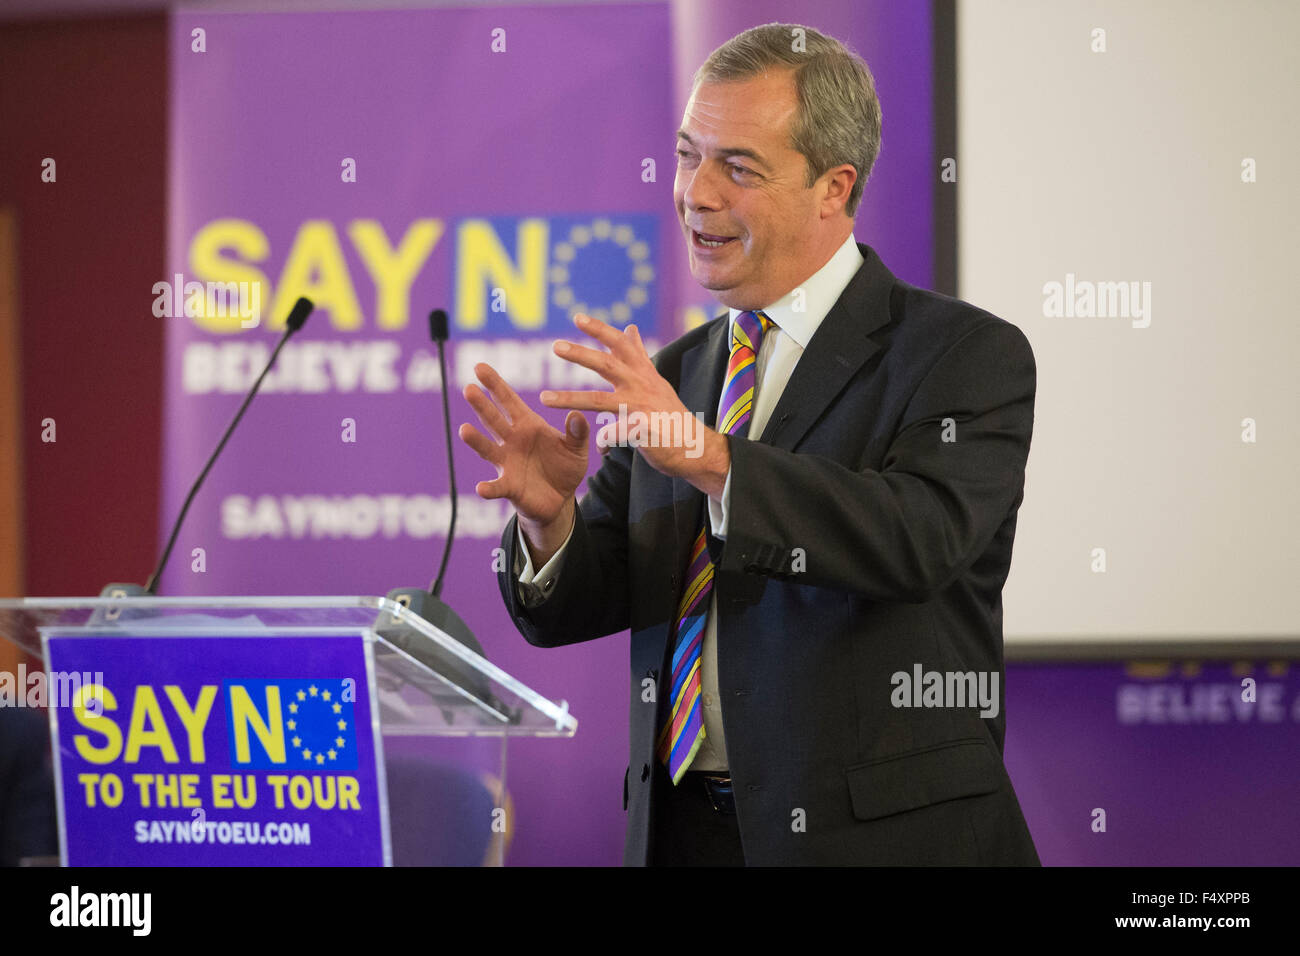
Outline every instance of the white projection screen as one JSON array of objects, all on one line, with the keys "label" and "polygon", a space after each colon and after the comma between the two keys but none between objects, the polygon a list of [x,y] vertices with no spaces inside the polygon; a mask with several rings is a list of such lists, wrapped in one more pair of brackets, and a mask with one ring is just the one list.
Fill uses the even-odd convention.
[{"label": "white projection screen", "polygon": [[957,5],[958,295],[1020,326],[1032,344],[1039,369],[1035,427],[1011,571],[1004,593],[1007,646],[1030,641],[1256,640],[1294,637],[1300,629],[1300,501],[1296,492],[1300,466],[1300,309],[1296,305],[1300,257],[1300,74],[1294,55],[1300,8],[1295,2],[1117,2],[1056,4],[1025,0],[962,0]]}]

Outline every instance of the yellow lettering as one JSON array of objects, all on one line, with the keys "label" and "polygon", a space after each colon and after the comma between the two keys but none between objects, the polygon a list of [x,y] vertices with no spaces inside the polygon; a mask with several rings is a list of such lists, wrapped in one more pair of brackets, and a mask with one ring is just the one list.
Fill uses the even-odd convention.
[{"label": "yellow lettering", "polygon": [[128,764],[138,762],[141,748],[154,745],[159,748],[165,763],[177,763],[179,758],[162,714],[160,705],[151,686],[141,685],[136,688],[130,724],[128,731],[124,759]]},{"label": "yellow lettering", "polygon": [[197,791],[200,779],[198,774],[184,774],[180,776],[181,796],[181,806],[189,808],[201,806],[201,800],[198,796]]},{"label": "yellow lettering", "polygon": [[410,287],[415,277],[429,257],[443,231],[443,223],[436,219],[417,219],[409,228],[395,253],[391,247],[381,225],[376,220],[367,219],[353,221],[348,228],[349,235],[376,285],[376,318],[378,326],[385,329],[401,329],[408,325],[410,317]]},{"label": "yellow lettering", "polygon": [[235,741],[237,763],[247,763],[251,760],[248,730],[250,724],[272,763],[281,763],[285,762],[285,746],[279,687],[267,684],[266,691],[269,721],[264,722],[244,685],[230,685],[230,700]]},{"label": "yellow lettering", "polygon": [[347,809],[360,810],[358,797],[359,793],[359,783],[355,777],[349,776],[341,776],[338,781],[339,797],[339,809]]},{"label": "yellow lettering", "polygon": [[360,327],[360,308],[334,227],[327,220],[310,220],[303,223],[296,237],[279,280],[267,324],[272,329],[281,330],[292,305],[300,295],[312,299],[318,309],[330,310],[334,327],[343,330],[354,330]]},{"label": "yellow lettering", "polygon": [[458,230],[457,277],[457,318],[462,327],[471,330],[481,329],[486,322],[489,289],[499,288],[504,292],[508,316],[517,327],[530,330],[543,327],[546,317],[546,291],[545,270],[547,258],[548,226],[543,219],[528,219],[520,222],[517,229],[516,244],[520,264],[517,269],[490,224],[484,220],[466,220]]},{"label": "yellow lettering", "polygon": [[[222,251],[230,249],[247,261],[263,262],[269,254],[269,242],[260,228],[244,219],[217,219],[202,227],[190,241],[189,266],[192,276],[201,281],[248,283],[251,296],[253,283],[259,283],[256,302],[265,303],[270,299],[271,284],[262,270],[243,261],[225,258]],[[214,333],[237,333],[245,329],[238,309],[225,309],[226,315],[219,315],[216,309],[208,310],[206,296],[197,296],[193,321],[202,328]],[[281,328],[284,319],[280,316]]]},{"label": "yellow lettering", "polygon": [[146,773],[137,773],[132,775],[132,782],[136,784],[139,789],[139,793],[140,807],[149,809],[152,805],[150,788],[153,780],[153,775]]},{"label": "yellow lettering", "polygon": [[[72,711],[77,722],[90,731],[103,735],[105,742],[96,748],[85,734],[74,735],[74,745],[79,755],[89,763],[104,764],[115,761],[121,753],[123,743],[120,729],[113,720],[105,716],[106,712],[118,709],[115,697],[107,688],[97,684],[83,684],[74,697]],[[96,713],[88,712],[87,703],[93,697],[100,702],[89,709]]]},{"label": "yellow lettering", "polygon": [[87,808],[96,806],[96,801],[95,796],[100,774],[91,774],[83,773],[78,775],[78,782],[84,786],[85,790],[85,799]]},{"label": "yellow lettering", "polygon": [[191,764],[201,764],[205,762],[205,748],[203,733],[217,693],[217,687],[213,685],[202,686],[195,708],[191,708],[177,685],[165,685],[165,692],[187,732]]},{"label": "yellow lettering", "polygon": [[284,809],[285,805],[284,796],[284,791],[289,779],[287,775],[268,775],[266,779],[268,783],[275,790],[274,804],[277,809]]}]

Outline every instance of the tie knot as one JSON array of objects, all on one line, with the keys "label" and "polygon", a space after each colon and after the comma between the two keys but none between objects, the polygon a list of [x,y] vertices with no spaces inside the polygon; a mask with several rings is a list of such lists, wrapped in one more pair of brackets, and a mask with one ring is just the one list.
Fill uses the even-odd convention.
[{"label": "tie knot", "polygon": [[749,347],[756,355],[760,347],[762,336],[773,326],[773,321],[762,311],[744,311],[736,317],[732,331],[731,351],[734,353],[739,346]]}]

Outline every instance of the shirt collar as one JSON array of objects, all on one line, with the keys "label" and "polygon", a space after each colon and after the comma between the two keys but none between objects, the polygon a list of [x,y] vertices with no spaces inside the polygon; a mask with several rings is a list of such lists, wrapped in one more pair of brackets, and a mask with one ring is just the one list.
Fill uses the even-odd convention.
[{"label": "shirt collar", "polygon": [[[814,333],[859,270],[865,260],[857,246],[855,236],[851,233],[839,249],[816,273],[772,304],[761,309],[779,328],[793,339],[802,349],[806,349]],[[801,290],[801,311],[795,311],[796,293]],[[730,309],[730,321],[733,323],[742,310]]]}]

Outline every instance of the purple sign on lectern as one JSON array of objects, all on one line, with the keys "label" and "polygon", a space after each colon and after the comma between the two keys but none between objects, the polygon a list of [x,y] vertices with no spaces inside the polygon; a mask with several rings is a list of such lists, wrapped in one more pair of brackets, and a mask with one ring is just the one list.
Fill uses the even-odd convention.
[{"label": "purple sign on lectern", "polygon": [[50,673],[68,675],[70,693],[50,705],[57,759],[60,834],[65,865],[231,866],[383,865],[391,861],[381,749],[372,701],[371,660],[363,632],[347,635],[46,637]]}]

